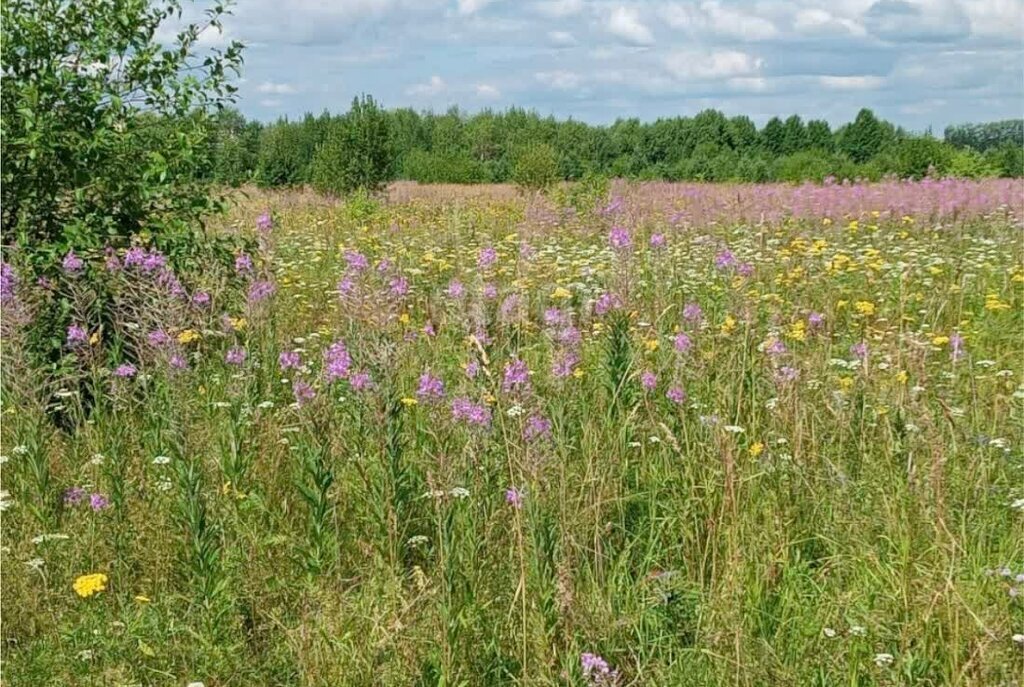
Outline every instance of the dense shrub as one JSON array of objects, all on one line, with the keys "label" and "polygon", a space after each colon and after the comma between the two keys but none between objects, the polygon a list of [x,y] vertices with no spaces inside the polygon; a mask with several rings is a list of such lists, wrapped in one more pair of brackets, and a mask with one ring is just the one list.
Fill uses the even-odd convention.
[{"label": "dense shrub", "polygon": [[538,143],[523,147],[516,156],[516,160],[512,172],[512,181],[519,186],[528,189],[543,189],[549,187],[557,181],[559,177],[557,156],[553,147],[545,143]]},{"label": "dense shrub", "polygon": [[342,194],[361,189],[373,192],[379,190],[390,178],[392,155],[389,120],[387,115],[369,95],[353,100],[350,111],[343,117],[330,123],[323,142],[314,155],[311,168],[311,180],[314,187],[323,192]]}]

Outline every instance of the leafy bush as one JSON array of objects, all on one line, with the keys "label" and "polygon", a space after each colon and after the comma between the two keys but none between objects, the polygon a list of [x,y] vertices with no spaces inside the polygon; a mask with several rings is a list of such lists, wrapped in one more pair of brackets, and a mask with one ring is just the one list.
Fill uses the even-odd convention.
[{"label": "leafy bush", "polygon": [[465,153],[453,152],[440,153],[416,149],[407,154],[403,162],[402,178],[423,183],[460,183],[467,184],[488,181],[491,177],[482,165]]},{"label": "leafy bush", "polygon": [[956,151],[952,156],[946,173],[951,177],[976,179],[1000,176],[1000,168],[984,155],[970,148]]},{"label": "leafy bush", "polygon": [[315,188],[324,192],[343,194],[359,189],[375,192],[384,186],[389,179],[392,156],[388,116],[369,95],[353,100],[350,111],[342,118],[332,123],[324,141],[314,155],[311,171],[311,180]]},{"label": "leafy bush", "polygon": [[936,139],[928,137],[902,139],[891,151],[891,161],[888,166],[897,175],[902,178],[919,179],[929,175],[940,176],[946,172],[952,159],[953,149],[948,145]]},{"label": "leafy bush", "polygon": [[548,188],[559,179],[557,155],[553,147],[545,143],[536,143],[522,148],[518,154],[512,172],[512,181],[521,188],[536,190]]}]

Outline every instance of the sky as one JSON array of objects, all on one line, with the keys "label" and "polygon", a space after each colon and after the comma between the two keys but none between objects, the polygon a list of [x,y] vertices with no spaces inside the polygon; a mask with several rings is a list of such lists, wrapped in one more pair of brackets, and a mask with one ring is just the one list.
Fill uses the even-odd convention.
[{"label": "sky", "polygon": [[908,129],[941,131],[947,124],[1021,117],[1024,107],[1024,0],[466,0],[238,0],[219,40],[238,39],[248,44],[238,106],[247,115],[264,121],[326,110],[344,112],[356,94],[368,93],[388,107],[443,110],[454,104],[469,112],[520,106],[545,114],[603,124],[624,116],[648,121],[717,107],[728,115],[748,114],[760,125],[774,115],[825,119],[836,125],[850,120],[862,106]]}]

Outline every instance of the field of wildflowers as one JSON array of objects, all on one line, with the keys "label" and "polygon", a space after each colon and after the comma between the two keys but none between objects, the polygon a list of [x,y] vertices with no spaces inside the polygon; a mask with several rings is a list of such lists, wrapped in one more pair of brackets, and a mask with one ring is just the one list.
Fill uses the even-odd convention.
[{"label": "field of wildflowers", "polygon": [[[575,210],[504,187],[446,188],[398,185],[384,202],[340,202],[298,192],[244,192],[219,230],[244,235],[257,250],[237,255],[234,274],[211,267],[189,284],[149,245],[92,256],[65,255],[60,283],[33,283],[3,265],[2,598],[4,684],[15,685],[1018,685],[1024,674],[1024,432],[1024,247],[1021,240],[1024,194],[1019,180],[783,185],[618,184],[596,208]],[[27,368],[23,327],[46,299],[66,298],[74,324],[57,335],[66,355],[46,377]],[[75,275],[102,274],[117,316],[99,321]]]}]

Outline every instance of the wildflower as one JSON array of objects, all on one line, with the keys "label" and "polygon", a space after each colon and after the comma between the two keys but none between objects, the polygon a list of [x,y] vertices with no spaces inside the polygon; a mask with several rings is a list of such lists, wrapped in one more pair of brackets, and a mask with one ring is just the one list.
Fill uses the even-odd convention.
[{"label": "wildflower", "polygon": [[235,346],[231,348],[226,352],[225,359],[226,363],[233,365],[241,365],[246,361],[247,353],[243,348]]},{"label": "wildflower", "polygon": [[165,465],[171,463],[171,457],[164,455],[159,455],[153,458],[152,463],[156,465]]},{"label": "wildflower", "polygon": [[105,590],[108,579],[107,575],[102,573],[93,573],[80,576],[73,583],[73,590],[82,598],[87,598]]},{"label": "wildflower", "polygon": [[475,378],[479,372],[480,368],[479,362],[475,360],[471,360],[466,364],[465,369],[466,376],[471,379]]},{"label": "wildflower", "polygon": [[454,420],[462,420],[474,425],[481,427],[489,427],[491,420],[491,410],[485,406],[474,403],[464,396],[453,399],[451,404],[452,416]]},{"label": "wildflower", "polygon": [[656,233],[651,235],[650,239],[649,244],[652,249],[662,249],[666,246],[667,242],[665,235],[660,233]]},{"label": "wildflower", "polygon": [[686,392],[681,387],[673,386],[666,391],[666,398],[667,398],[674,403],[679,404],[683,404],[687,398]]},{"label": "wildflower", "polygon": [[552,426],[549,420],[538,414],[534,414],[529,417],[523,432],[523,438],[528,441],[535,441],[546,437],[550,435]]},{"label": "wildflower", "polygon": [[503,391],[508,392],[528,388],[529,384],[529,371],[525,362],[519,359],[513,359],[506,364],[503,375]]},{"label": "wildflower", "polygon": [[748,449],[748,454],[753,458],[757,458],[763,453],[764,449],[764,444],[759,441],[750,445]]},{"label": "wildflower", "polygon": [[764,348],[764,350],[769,356],[776,357],[780,356],[786,353],[787,351],[785,344],[779,339],[773,337]]},{"label": "wildflower", "polygon": [[62,260],[62,267],[65,273],[73,276],[80,272],[84,266],[84,261],[75,254],[74,250],[69,250]]},{"label": "wildflower", "polygon": [[165,267],[167,260],[166,256],[154,250],[150,250],[145,256],[141,263],[142,271],[148,274],[161,269]]},{"label": "wildflower", "polygon": [[132,364],[126,363],[118,366],[114,371],[114,375],[121,378],[130,378],[135,376],[137,372],[136,367]]},{"label": "wildflower", "polygon": [[694,302],[688,302],[683,309],[683,317],[687,322],[694,323],[698,322],[702,319],[703,315],[702,309],[700,305]]},{"label": "wildflower", "polygon": [[799,370],[790,366],[782,366],[775,372],[775,380],[781,383],[786,383],[794,381],[799,377]]},{"label": "wildflower", "polygon": [[850,347],[850,353],[856,358],[862,361],[866,360],[868,356],[869,350],[868,343],[862,341],[855,344]]},{"label": "wildflower", "polygon": [[16,274],[12,266],[3,261],[0,265],[0,299],[4,302],[13,297],[18,282]]},{"label": "wildflower", "polygon": [[350,384],[355,391],[366,391],[374,388],[374,384],[369,373],[365,371],[359,371],[351,375],[349,381]]},{"label": "wildflower", "polygon": [[594,309],[597,315],[602,316],[615,309],[621,308],[622,305],[621,300],[616,294],[606,293],[601,294],[595,304]]},{"label": "wildflower", "polygon": [[689,352],[692,347],[692,340],[686,333],[680,332],[674,337],[673,344],[675,351],[682,354]]},{"label": "wildflower", "polygon": [[869,316],[875,314],[876,310],[876,307],[874,303],[870,301],[858,301],[853,305],[858,314],[865,316]]},{"label": "wildflower", "polygon": [[434,400],[443,398],[444,394],[444,383],[440,378],[433,376],[428,372],[424,372],[419,379],[419,386],[416,393],[417,397],[426,400]]},{"label": "wildflower", "polygon": [[584,678],[588,680],[589,684],[595,687],[603,687],[613,685],[618,681],[618,672],[612,669],[604,658],[598,655],[589,652],[581,654],[580,661]]},{"label": "wildflower", "polygon": [[235,271],[240,274],[250,273],[253,269],[253,262],[251,256],[245,253],[237,254],[235,261]]},{"label": "wildflower", "polygon": [[807,335],[806,327],[807,327],[806,323],[802,320],[797,320],[790,325],[786,333],[786,337],[791,340],[801,342],[806,341]]},{"label": "wildflower", "polygon": [[874,658],[874,662],[878,668],[886,667],[892,664],[894,660],[894,655],[887,653],[877,653]]},{"label": "wildflower", "polygon": [[72,347],[86,343],[88,339],[87,331],[81,325],[73,324],[67,328],[67,346]]},{"label": "wildflower", "polygon": [[248,290],[247,299],[250,304],[254,304],[267,299],[276,292],[276,287],[272,282],[264,280],[260,280],[252,283]]},{"label": "wildflower", "polygon": [[211,301],[211,297],[210,294],[204,291],[198,291],[193,295],[192,299],[192,303],[197,306],[201,307],[205,307],[209,305]]},{"label": "wildflower", "polygon": [[282,371],[290,369],[298,369],[301,365],[301,358],[299,353],[295,351],[282,351],[279,355],[278,359],[279,367]]},{"label": "wildflower", "polygon": [[402,275],[391,280],[389,284],[389,289],[392,295],[399,297],[406,295],[409,290],[409,284],[407,278]]},{"label": "wildflower", "polygon": [[69,488],[64,492],[63,499],[65,504],[74,506],[77,505],[83,501],[85,497],[85,491],[82,487],[74,486]]},{"label": "wildflower", "polygon": [[314,399],[316,395],[316,393],[312,386],[303,380],[295,380],[292,385],[292,391],[296,401],[300,406]]},{"label": "wildflower", "polygon": [[632,245],[632,240],[628,229],[620,226],[615,226],[610,230],[608,238],[610,244],[615,250],[620,251],[628,250]]},{"label": "wildflower", "polygon": [[515,487],[509,487],[505,492],[505,502],[515,508],[521,508],[522,504],[522,493]]},{"label": "wildflower", "polygon": [[157,329],[148,333],[147,340],[150,346],[157,348],[165,346],[171,342],[171,337],[162,329]]},{"label": "wildflower", "polygon": [[557,308],[550,308],[544,311],[543,320],[545,325],[551,327],[568,325],[569,321],[569,317],[567,313]]},{"label": "wildflower", "polygon": [[651,370],[645,370],[641,376],[641,384],[645,390],[650,391],[656,388],[657,382],[657,377]]},{"label": "wildflower", "polygon": [[352,361],[345,345],[344,341],[340,340],[331,345],[324,354],[324,370],[328,382],[343,378],[348,376]]},{"label": "wildflower", "polygon": [[497,260],[497,251],[492,247],[485,247],[479,251],[477,259],[477,266],[481,269],[487,269],[494,265]]},{"label": "wildflower", "polygon": [[179,370],[188,369],[188,362],[182,355],[178,354],[173,354],[168,361],[169,365],[174,369]]},{"label": "wildflower", "polygon": [[411,407],[419,404],[417,398],[408,397],[403,397],[400,402],[407,407]]},{"label": "wildflower", "polygon": [[722,271],[730,269],[736,265],[737,261],[733,253],[728,250],[724,250],[716,255],[714,260],[716,268]]},{"label": "wildflower", "polygon": [[257,217],[256,226],[259,231],[265,233],[271,230],[273,226],[273,220],[269,212],[270,211],[265,211]]},{"label": "wildflower", "polygon": [[344,257],[349,270],[355,272],[360,272],[368,268],[369,264],[368,258],[364,255],[354,250],[349,250],[345,252]]},{"label": "wildflower", "polygon": [[90,495],[90,507],[95,513],[108,507],[109,503],[108,499],[102,494],[97,492]]},{"label": "wildflower", "polygon": [[816,312],[812,312],[808,314],[807,319],[808,324],[812,329],[816,329],[822,326],[824,322],[824,316],[820,313]]},{"label": "wildflower", "polygon": [[964,348],[964,338],[958,333],[953,333],[949,338],[949,342],[951,359],[955,361],[960,359],[965,355]]},{"label": "wildflower", "polygon": [[452,299],[458,299],[462,297],[464,293],[464,285],[459,281],[454,279],[450,281],[445,293]]},{"label": "wildflower", "polygon": [[754,272],[754,266],[747,262],[743,262],[738,265],[736,272],[743,277],[747,277],[751,276]]},{"label": "wildflower", "polygon": [[555,300],[559,300],[568,299],[572,297],[572,293],[567,289],[563,287],[559,286],[551,294],[551,299]]},{"label": "wildflower", "polygon": [[727,336],[732,334],[735,331],[737,323],[735,319],[730,315],[726,315],[720,328],[720,333]]},{"label": "wildflower", "polygon": [[495,299],[498,294],[498,290],[497,286],[493,283],[486,283],[483,288],[483,295],[486,299],[491,300]]}]

